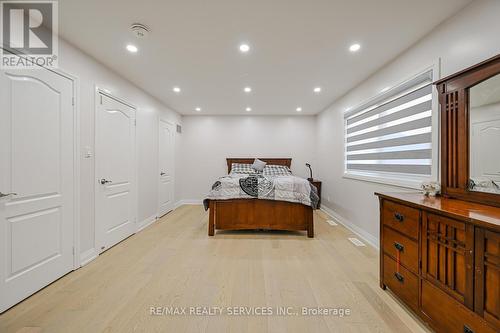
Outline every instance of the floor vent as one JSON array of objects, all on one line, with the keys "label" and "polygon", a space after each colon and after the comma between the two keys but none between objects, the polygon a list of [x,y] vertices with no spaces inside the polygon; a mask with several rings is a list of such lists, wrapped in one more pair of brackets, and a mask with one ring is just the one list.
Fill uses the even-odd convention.
[{"label": "floor vent", "polygon": [[333,226],[337,226],[338,225],[335,221],[331,220],[327,220],[326,222],[330,225]]},{"label": "floor vent", "polygon": [[366,246],[364,243],[357,238],[348,238],[348,240],[354,244],[354,245],[359,247]]}]

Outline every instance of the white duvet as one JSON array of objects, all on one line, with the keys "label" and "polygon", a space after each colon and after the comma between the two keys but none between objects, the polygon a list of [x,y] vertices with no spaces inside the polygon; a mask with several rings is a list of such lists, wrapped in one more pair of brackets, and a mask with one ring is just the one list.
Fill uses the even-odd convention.
[{"label": "white duvet", "polygon": [[220,178],[213,184],[211,191],[204,200],[205,208],[208,208],[208,200],[246,199],[254,198],[270,200],[285,201],[299,203],[316,208],[319,199],[315,187],[311,185],[309,181],[303,178],[297,177],[292,175],[288,176],[283,176],[265,177],[261,175],[237,174],[230,174]]}]

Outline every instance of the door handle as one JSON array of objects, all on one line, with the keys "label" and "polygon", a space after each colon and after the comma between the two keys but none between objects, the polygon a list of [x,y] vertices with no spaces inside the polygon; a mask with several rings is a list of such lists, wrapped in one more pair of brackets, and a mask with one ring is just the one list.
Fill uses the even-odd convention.
[{"label": "door handle", "polygon": [[18,194],[16,193],[9,193],[3,194],[5,193],[0,192],[0,198],[6,197],[9,196],[15,196]]},{"label": "door handle", "polygon": [[100,184],[104,185],[108,183],[112,183],[112,181],[107,180],[103,178],[103,179],[100,180]]},{"label": "door handle", "polygon": [[160,176],[163,176],[167,174],[163,172],[162,172],[161,171]]}]

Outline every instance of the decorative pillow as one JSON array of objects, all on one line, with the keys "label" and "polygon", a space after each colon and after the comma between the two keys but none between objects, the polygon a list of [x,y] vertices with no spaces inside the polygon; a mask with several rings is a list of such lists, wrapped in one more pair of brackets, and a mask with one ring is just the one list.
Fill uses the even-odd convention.
[{"label": "decorative pillow", "polygon": [[293,175],[290,169],[286,166],[278,165],[266,165],[263,171],[263,175],[266,177],[287,176]]},{"label": "decorative pillow", "polygon": [[261,160],[257,159],[255,159],[252,165],[252,167],[255,171],[260,172],[262,172],[267,163]]},{"label": "decorative pillow", "polygon": [[233,163],[232,164],[231,169],[231,173],[248,174],[254,174],[255,172],[255,170],[253,169],[251,164]]}]

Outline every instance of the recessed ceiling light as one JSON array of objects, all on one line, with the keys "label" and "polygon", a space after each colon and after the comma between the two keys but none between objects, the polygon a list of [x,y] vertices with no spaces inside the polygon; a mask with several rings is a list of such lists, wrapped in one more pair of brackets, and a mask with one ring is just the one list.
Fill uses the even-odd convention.
[{"label": "recessed ceiling light", "polygon": [[246,93],[250,93],[252,90],[252,88],[250,87],[245,87],[244,90]]},{"label": "recessed ceiling light", "polygon": [[389,90],[390,88],[391,87],[386,87],[382,89],[381,92],[385,92]]},{"label": "recessed ceiling light", "polygon": [[129,43],[126,47],[127,50],[132,53],[136,53],[138,52],[138,48],[134,45],[130,44]]},{"label": "recessed ceiling light", "polygon": [[350,51],[353,52],[357,52],[359,49],[360,51],[361,45],[357,43],[354,44],[352,44],[349,48]]},{"label": "recessed ceiling light", "polygon": [[181,91],[182,90],[178,87],[174,87],[172,90],[176,93],[180,93]]},{"label": "recessed ceiling light", "polygon": [[252,108],[248,107],[244,110],[246,110],[248,112],[252,111]]},{"label": "recessed ceiling light", "polygon": [[200,107],[196,107],[195,109],[198,113],[199,112],[202,110]]},{"label": "recessed ceiling light", "polygon": [[322,88],[320,87],[315,87],[314,90],[315,93],[320,93],[322,90]]},{"label": "recessed ceiling light", "polygon": [[302,108],[301,107],[297,107],[296,110],[297,112],[301,112],[302,110]]},{"label": "recessed ceiling light", "polygon": [[247,44],[241,44],[239,47],[240,52],[245,53],[249,51],[250,50],[250,46]]}]

